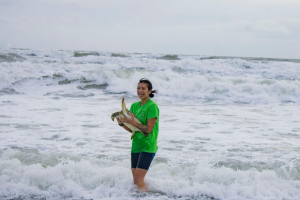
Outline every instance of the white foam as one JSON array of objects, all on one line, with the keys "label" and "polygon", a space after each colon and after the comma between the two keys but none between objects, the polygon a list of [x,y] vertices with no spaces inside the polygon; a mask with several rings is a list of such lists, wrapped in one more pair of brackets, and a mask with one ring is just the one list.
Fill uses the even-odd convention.
[{"label": "white foam", "polygon": [[[0,191],[1,195],[10,198],[22,197],[49,198],[76,198],[93,199],[114,197],[115,198],[131,198],[137,194],[133,184],[128,160],[120,162],[109,161],[109,165],[103,160],[99,160],[95,163],[91,161],[83,159],[79,161],[66,160],[54,166],[43,167],[39,164],[25,165],[16,159],[3,160],[2,156],[0,167],[1,173],[0,177],[1,187]],[[193,165],[184,164],[178,165],[170,165],[162,163],[154,163],[146,178],[146,183],[150,191],[164,196],[175,197],[185,196],[188,197],[213,197],[219,199],[296,199],[300,197],[299,190],[300,180],[287,180],[280,177],[272,170],[267,170],[260,172],[255,170],[239,171],[223,167],[214,168],[203,161]],[[151,193],[147,195],[151,197]]]},{"label": "white foam", "polygon": [[[110,56],[110,54],[74,58],[67,53],[63,59],[55,56],[56,63],[45,62],[42,51],[38,59],[31,57],[22,62],[0,63],[0,81],[3,86],[13,89],[20,94],[11,94],[1,93],[0,108],[0,193],[2,198],[38,198],[59,199],[63,198],[78,199],[174,199],[178,198],[197,199],[209,199],[210,197],[218,199],[300,199],[300,178],[299,143],[300,123],[298,115],[299,80],[290,79],[298,74],[297,63],[281,63],[288,68],[282,69],[278,62],[252,62],[238,59],[224,60],[202,60],[189,56],[177,61],[154,59],[160,55],[141,55],[123,58]],[[130,135],[109,118],[112,113],[121,110],[121,100],[124,96],[127,107],[139,100],[135,93],[138,80],[143,77],[149,78],[160,93],[153,99],[158,103],[160,110],[160,130],[158,142],[159,149],[145,180],[151,192],[145,194],[136,192],[132,179],[130,168]],[[77,89],[81,86],[108,83],[107,89]],[[79,82],[82,76],[91,83]],[[58,84],[66,79],[70,80],[69,84]],[[240,104],[235,102],[247,102],[250,104]],[[291,100],[297,103],[284,103]],[[284,78],[276,77],[282,73]],[[242,66],[251,65],[251,69]],[[46,75],[50,77],[40,78]]]},{"label": "white foam", "polygon": [[[124,92],[134,95],[137,82],[140,78],[145,77],[151,80],[155,88],[159,90],[160,95],[181,98],[193,98],[205,100],[220,100],[228,102],[255,103],[292,102],[299,104],[300,88],[300,70],[299,63],[280,62],[268,61],[249,61],[238,59],[225,59],[199,60],[192,57],[186,57],[182,60],[174,61],[154,59],[149,55],[142,58],[134,54],[127,58],[113,57],[108,54],[103,53],[99,56],[72,57],[72,51],[44,51],[40,50],[31,52],[39,56],[27,56],[27,61],[8,63],[1,63],[0,78],[1,76],[0,88],[12,87],[12,84],[17,83],[23,85],[22,81],[28,79],[39,79],[46,76],[51,78],[55,75],[63,76],[58,81],[66,79],[71,81],[82,80],[92,81],[95,84],[108,84],[107,91],[117,93]],[[24,56],[30,53],[19,50],[6,50],[6,53],[11,52],[20,54]],[[49,62],[45,62],[50,59],[55,59],[55,63]]]}]

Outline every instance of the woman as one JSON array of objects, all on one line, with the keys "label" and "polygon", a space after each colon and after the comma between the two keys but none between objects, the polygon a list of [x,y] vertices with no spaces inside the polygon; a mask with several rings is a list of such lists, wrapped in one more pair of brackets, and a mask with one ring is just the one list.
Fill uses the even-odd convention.
[{"label": "woman", "polygon": [[147,190],[144,182],[144,178],[157,151],[157,140],[159,129],[159,109],[156,103],[149,98],[154,98],[154,93],[158,92],[152,89],[152,85],[150,81],[146,79],[141,79],[138,84],[137,89],[137,94],[141,101],[133,103],[129,109],[142,124],[135,124],[133,117],[130,119],[125,117],[122,119],[118,119],[118,124],[131,133],[131,130],[122,123],[128,123],[138,128],[142,132],[136,132],[132,140],[131,157],[131,168],[134,182],[139,189]]}]

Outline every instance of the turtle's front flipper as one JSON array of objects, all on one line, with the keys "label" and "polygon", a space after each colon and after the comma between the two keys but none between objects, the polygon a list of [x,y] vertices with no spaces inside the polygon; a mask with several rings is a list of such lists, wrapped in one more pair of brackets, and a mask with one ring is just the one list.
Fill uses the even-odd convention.
[{"label": "turtle's front flipper", "polygon": [[132,131],[131,140],[133,139],[135,132],[136,131]]}]

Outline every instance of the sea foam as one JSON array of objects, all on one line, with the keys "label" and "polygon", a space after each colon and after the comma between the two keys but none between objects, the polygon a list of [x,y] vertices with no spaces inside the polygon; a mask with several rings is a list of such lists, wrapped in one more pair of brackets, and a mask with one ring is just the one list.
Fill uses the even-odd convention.
[{"label": "sea foam", "polygon": [[112,93],[127,93],[133,95],[135,94],[136,83],[142,76],[150,79],[159,91],[160,95],[179,98],[192,98],[204,101],[212,101],[219,100],[228,102],[247,103],[265,103],[288,102],[299,104],[300,90],[300,70],[299,63],[295,62],[278,61],[270,60],[250,60],[238,58],[231,58],[201,59],[190,56],[179,57],[182,59],[161,59],[157,56],[145,54],[145,55],[128,54],[125,56],[112,56],[115,54],[89,52],[91,53],[81,53],[79,58],[75,52],[67,51],[40,51],[34,52],[34,56],[29,56],[31,51],[27,50],[25,54],[22,50],[14,50],[10,49],[1,54],[6,55],[19,54],[27,59],[25,60],[13,62],[9,62],[4,59],[1,64],[0,83],[0,88],[13,88],[14,85],[18,84],[22,85],[22,81],[29,79],[46,79],[44,78],[56,79],[61,84],[76,82],[80,88],[86,85],[106,85],[105,90]]}]

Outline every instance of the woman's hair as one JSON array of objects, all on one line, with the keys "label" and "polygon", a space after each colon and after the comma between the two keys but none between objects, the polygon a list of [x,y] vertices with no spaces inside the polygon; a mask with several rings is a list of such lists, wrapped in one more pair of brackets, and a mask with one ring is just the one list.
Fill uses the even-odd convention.
[{"label": "woman's hair", "polygon": [[152,89],[152,83],[148,80],[144,78],[143,78],[141,79],[140,79],[138,84],[142,83],[146,83],[148,87],[148,90],[152,90],[151,92],[149,95],[150,98],[153,98],[154,97],[154,93],[157,93],[157,90],[153,90]]}]

